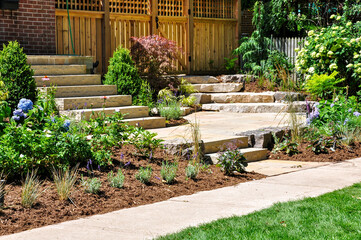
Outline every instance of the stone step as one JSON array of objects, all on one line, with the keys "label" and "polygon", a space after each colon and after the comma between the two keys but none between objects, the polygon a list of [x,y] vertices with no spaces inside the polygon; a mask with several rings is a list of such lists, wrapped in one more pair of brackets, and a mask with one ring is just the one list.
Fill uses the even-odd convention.
[{"label": "stone step", "polygon": [[32,65],[82,65],[86,65],[87,70],[88,69],[92,69],[93,65],[93,57],[91,56],[72,56],[52,55],[28,55],[27,58],[27,62]]},{"label": "stone step", "polygon": [[214,140],[210,139],[204,140],[204,153],[206,154],[210,153],[214,153],[222,151],[227,148],[228,145],[231,144],[237,146],[237,148],[244,148],[248,147],[248,137],[239,136],[230,136],[232,137],[219,138]]},{"label": "stone step", "polygon": [[243,87],[243,83],[216,83],[212,84],[193,84],[195,90],[196,90],[201,93],[222,93],[237,92],[241,91]]},{"label": "stone step", "polygon": [[[57,98],[76,97],[97,96],[101,96],[116,95],[117,93],[117,87],[114,85],[82,85],[80,86],[59,86],[56,88],[56,92],[55,97]],[[40,87],[39,90],[44,92],[48,90],[50,88],[44,87]]]},{"label": "stone step", "polygon": [[144,106],[125,106],[123,107],[102,108],[86,109],[70,110],[60,111],[60,114],[68,116],[75,119],[76,121],[85,120],[89,120],[91,117],[94,118],[98,116],[104,112],[105,115],[110,115],[116,113],[114,112],[119,112],[123,114],[124,119],[137,118],[148,117],[149,111],[148,107]]},{"label": "stone step", "polygon": [[275,102],[275,100],[274,93],[258,93],[244,92],[241,92],[237,93],[214,93],[210,94],[211,96],[211,101],[215,103],[271,103]]},{"label": "stone step", "polygon": [[217,83],[221,82],[215,77],[211,76],[202,76],[184,75],[178,75],[179,78],[183,78],[184,79],[188,82],[192,84],[208,84]]},{"label": "stone step", "polygon": [[[227,112],[242,113],[273,113],[290,112],[291,108],[288,104],[282,103],[222,103],[216,103],[212,104],[202,104],[202,110],[211,111]],[[307,108],[306,102],[293,102],[293,108],[295,112],[306,112]]]},{"label": "stone step", "polygon": [[[267,149],[261,148],[243,148],[245,149],[241,149],[237,150],[240,151],[245,157],[247,162],[250,162],[263,160],[267,159],[268,151]],[[205,157],[205,161],[213,164],[217,164],[218,163],[218,159],[221,155],[223,153],[214,153],[210,154],[206,154]]]},{"label": "stone step", "polygon": [[109,96],[104,96],[107,98],[97,96],[83,97],[76,97],[60,98],[55,98],[59,111],[67,110],[88,109],[108,107],[113,107],[128,106],[132,105],[132,96],[128,95],[111,95]]},{"label": "stone step", "polygon": [[34,76],[34,78],[38,87],[48,86],[52,85],[57,86],[64,86],[85,85],[101,85],[101,75],[89,74],[85,74],[87,75],[51,75],[45,76],[50,80],[42,80],[46,77],[44,76]]},{"label": "stone step", "polygon": [[124,122],[128,123],[129,125],[141,127],[145,129],[166,128],[166,119],[163,117],[144,117],[142,118],[136,118],[128,119],[124,119]]},{"label": "stone step", "polygon": [[34,75],[37,76],[41,76],[48,75],[46,76],[53,75],[73,75],[86,74],[87,72],[87,66],[85,65],[33,65],[31,66],[34,71]]}]

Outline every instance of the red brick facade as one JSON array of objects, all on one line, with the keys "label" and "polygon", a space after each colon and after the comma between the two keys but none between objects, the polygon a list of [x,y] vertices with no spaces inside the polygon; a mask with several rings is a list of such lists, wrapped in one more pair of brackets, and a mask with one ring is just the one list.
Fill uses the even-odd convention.
[{"label": "red brick facade", "polygon": [[11,12],[10,10],[0,10],[0,50],[3,44],[9,41],[17,40],[24,49],[24,52],[28,54],[38,55],[43,54],[56,54],[55,35],[55,4],[54,0],[19,0],[19,9]]}]

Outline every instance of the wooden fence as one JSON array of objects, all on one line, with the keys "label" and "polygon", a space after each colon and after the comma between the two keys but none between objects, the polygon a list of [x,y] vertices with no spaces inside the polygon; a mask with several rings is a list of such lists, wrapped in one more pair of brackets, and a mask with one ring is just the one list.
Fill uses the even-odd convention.
[{"label": "wooden fence", "polygon": [[73,48],[76,55],[93,56],[95,61],[99,61],[98,72],[104,73],[109,59],[116,48],[120,46],[130,48],[131,46],[130,38],[134,36],[138,37],[157,34],[175,41],[182,51],[177,54],[177,58],[175,72],[190,73],[200,73],[220,71],[224,69],[225,58],[231,57],[232,50],[237,47],[238,41],[241,35],[241,0],[69,0],[69,16],[68,18],[66,0],[56,0],[56,36],[57,54],[66,55],[73,54]]}]

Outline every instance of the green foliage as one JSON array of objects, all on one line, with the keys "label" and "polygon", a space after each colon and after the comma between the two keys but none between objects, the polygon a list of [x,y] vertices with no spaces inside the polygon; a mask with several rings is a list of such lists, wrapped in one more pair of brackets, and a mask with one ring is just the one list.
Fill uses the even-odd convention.
[{"label": "green foliage", "polygon": [[72,191],[76,182],[78,173],[78,165],[72,169],[68,167],[67,167],[63,169],[57,169],[53,168],[52,173],[54,181],[57,191],[59,198],[62,201],[68,200],[70,197]]},{"label": "green foliage", "polygon": [[200,164],[194,161],[190,162],[187,166],[185,170],[186,178],[193,179],[194,181],[197,177],[199,173],[200,168]]},{"label": "green foliage", "polygon": [[35,203],[38,198],[41,194],[40,187],[41,189],[42,182],[38,179],[37,174],[37,170],[32,170],[31,173],[28,172],[25,180],[22,185],[21,200],[21,205],[26,208],[31,208]]},{"label": "green foliage", "polygon": [[186,79],[182,78],[181,81],[180,85],[178,87],[178,92],[177,90],[179,96],[189,96],[190,94],[198,92],[194,87],[193,84],[189,83]]},{"label": "green foliage", "polygon": [[234,171],[241,173],[245,172],[248,165],[248,164],[244,155],[237,149],[228,149],[218,157],[219,164],[218,162],[217,166],[221,167],[225,174],[228,175],[232,175]]},{"label": "green foliage", "polygon": [[170,87],[165,88],[159,91],[158,95],[158,99],[159,107],[166,107],[166,105],[172,105],[178,102],[180,106],[194,106],[196,99],[194,96],[191,96],[192,93],[195,93],[199,91],[195,90],[193,85],[189,83],[184,79],[182,77],[180,85],[179,84],[178,88]]},{"label": "green foliage", "polygon": [[85,180],[82,175],[81,180],[81,184],[84,188],[85,192],[94,194],[98,194],[100,190],[102,184],[100,179],[98,178],[89,178],[86,180]]},{"label": "green foliage", "polygon": [[292,156],[299,153],[298,146],[300,145],[295,141],[293,141],[292,137],[287,134],[285,134],[280,140],[273,132],[274,143],[275,141],[274,147],[272,152],[275,153],[282,151],[283,151],[290,156]]},{"label": "green foliage", "polygon": [[338,73],[338,72],[334,71],[331,75],[325,74],[320,74],[322,75],[315,74],[310,77],[306,82],[305,86],[305,90],[309,93],[315,98],[319,98],[328,99],[332,98],[333,94],[336,92],[338,92],[343,89],[342,87],[338,87],[338,85],[344,81],[346,80],[344,79],[337,79],[336,77]]},{"label": "green foliage", "polygon": [[137,148],[139,154],[148,157],[151,161],[153,151],[158,148],[162,147],[162,144],[160,144],[164,141],[160,139],[156,139],[157,133],[152,133],[143,129],[139,128],[134,128],[132,132],[131,136],[127,142],[133,145]]},{"label": "green foliage", "polygon": [[236,66],[236,61],[237,63],[238,58],[225,58],[225,62],[224,65],[226,70],[230,71],[234,71]]},{"label": "green foliage", "polygon": [[361,41],[360,39],[361,29],[351,22],[344,22],[339,15],[338,20],[331,26],[314,31],[309,31],[308,36],[305,42],[305,47],[301,50],[299,52],[296,63],[296,69],[299,73],[304,74],[306,80],[310,79],[315,74],[321,75],[324,74],[331,74],[337,70],[339,79],[345,79],[345,81],[336,81],[338,87],[348,87],[349,93],[354,96],[360,89],[361,67]]},{"label": "green foliage", "polygon": [[139,181],[144,184],[149,184],[150,182],[150,181],[152,174],[152,168],[149,166],[145,168],[141,167],[140,168],[138,172],[136,173],[135,178]]},{"label": "green foliage", "polygon": [[124,184],[124,182],[125,176],[123,174],[121,169],[119,169],[117,174],[115,176],[112,170],[109,174],[108,172],[108,181],[110,186],[113,187],[118,188],[122,188]]},{"label": "green foliage", "polygon": [[[139,101],[145,96],[141,96],[141,99],[138,99],[138,96],[142,87],[143,80],[139,76],[138,71],[130,55],[130,51],[127,49],[119,47],[117,48],[112,57],[109,61],[108,71],[105,77],[104,84],[109,85],[116,85],[118,90],[118,94],[125,95],[131,95]],[[144,89],[141,91],[145,91]]]},{"label": "green foliage", "polygon": [[149,110],[151,110],[154,106],[153,96],[154,92],[147,81],[142,81],[142,83],[139,92],[137,96],[133,98],[133,104],[135,105],[148,106]]},{"label": "green foliage", "polygon": [[3,49],[0,53],[0,80],[3,81],[8,92],[8,96],[7,101],[11,109],[15,109],[20,99],[25,98],[32,100],[33,102],[36,100],[37,94],[35,79],[33,78],[34,72],[30,66],[27,62],[27,58],[23,50],[20,46],[18,42],[11,42],[6,46],[4,43]]},{"label": "green foliage", "polygon": [[163,162],[162,164],[161,173],[160,171],[162,179],[168,184],[172,184],[174,181],[175,180],[178,169],[178,163],[173,163]]},{"label": "green foliage", "polygon": [[312,150],[315,154],[328,153],[328,148],[332,147],[332,140],[326,138],[322,136],[315,140],[314,140],[310,146],[308,146],[308,148],[312,148]]},{"label": "green foliage", "polygon": [[0,101],[5,101],[8,97],[8,92],[6,88],[4,83],[1,81],[0,82]]},{"label": "green foliage", "polygon": [[182,115],[182,110],[180,105],[177,101],[172,100],[168,101],[159,102],[157,105],[157,106],[160,116],[164,117],[168,120],[173,119],[179,119]]}]

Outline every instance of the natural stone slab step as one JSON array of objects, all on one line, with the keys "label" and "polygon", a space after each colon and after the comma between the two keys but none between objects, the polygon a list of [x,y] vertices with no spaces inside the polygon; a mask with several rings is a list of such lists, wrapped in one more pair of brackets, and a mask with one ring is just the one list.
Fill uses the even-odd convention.
[{"label": "natural stone slab step", "polygon": [[44,76],[34,76],[34,78],[38,87],[49,86],[53,85],[56,86],[64,86],[85,85],[101,85],[101,75],[90,74],[86,74],[86,75],[50,75],[45,76],[50,80],[42,80],[46,77]]},{"label": "natural stone slab step", "polygon": [[244,148],[248,147],[248,139],[247,137],[237,136],[231,137],[222,138],[211,140],[204,140],[204,153],[208,154],[209,153],[214,153],[222,151],[227,148],[228,145],[231,144],[237,146],[237,148]]},{"label": "natural stone slab step", "polygon": [[211,96],[211,101],[217,103],[272,103],[275,101],[274,94],[272,93],[256,93],[246,92],[243,92],[239,93],[214,93],[210,94]]},{"label": "natural stone slab step", "polygon": [[[55,96],[56,98],[75,97],[98,96],[102,96],[115,95],[117,94],[117,87],[114,85],[82,85],[80,86],[59,86],[56,88],[56,92]],[[41,86],[40,91],[48,91],[46,90],[50,88],[42,87]]]},{"label": "natural stone slab step", "polygon": [[[244,154],[245,157],[247,162],[258,161],[267,159],[268,151],[267,149],[261,148],[246,148],[237,150]],[[218,159],[221,155],[223,153],[214,153],[210,154],[206,154],[205,157],[205,161],[213,164],[217,164],[218,163]]]},{"label": "natural stone slab step", "polygon": [[88,69],[92,69],[93,65],[93,57],[91,56],[70,56],[50,55],[28,55],[27,58],[27,62],[32,65],[82,65],[86,65]]},{"label": "natural stone slab step", "polygon": [[163,117],[145,117],[143,118],[138,118],[126,119],[123,121],[129,124],[129,125],[141,127],[145,129],[166,128],[166,119]]},{"label": "natural stone slab step", "polygon": [[[291,108],[288,104],[280,103],[226,103],[222,104],[217,103],[213,104],[202,104],[202,110],[211,111],[227,112],[242,113],[271,113],[290,112]],[[306,112],[307,108],[305,102],[293,102],[293,108],[295,112]]]},{"label": "natural stone slab step", "polygon": [[186,75],[188,76],[182,75],[180,75],[177,77],[185,79],[188,82],[192,84],[204,84],[219,83],[219,81],[216,77],[210,76],[198,76]]},{"label": "natural stone slab step", "polygon": [[128,106],[132,105],[132,96],[128,95],[111,95],[109,96],[101,96],[79,97],[57,98],[55,99],[59,110],[61,111],[64,110],[91,109],[95,108],[112,107]]},{"label": "natural stone slab step", "polygon": [[104,112],[105,115],[110,115],[116,113],[114,112],[119,112],[123,114],[124,119],[147,117],[148,117],[149,111],[148,107],[144,106],[124,106],[124,107],[102,108],[87,109],[83,109],[64,111],[60,111],[60,114],[68,116],[75,119],[76,121],[85,120],[89,120],[91,117],[94,118],[98,116]]},{"label": "natural stone slab step", "polygon": [[86,65],[33,65],[31,66],[34,71],[34,75],[36,76],[51,75],[66,75],[85,74],[87,73]]},{"label": "natural stone slab step", "polygon": [[193,96],[194,96],[196,100],[195,103],[196,104],[204,104],[213,102],[211,100],[211,95],[207,93],[194,93],[190,95]]},{"label": "natural stone slab step", "polygon": [[241,91],[243,87],[243,84],[241,83],[216,83],[212,84],[193,84],[193,85],[195,89],[196,90],[202,93],[220,93],[237,92]]}]

